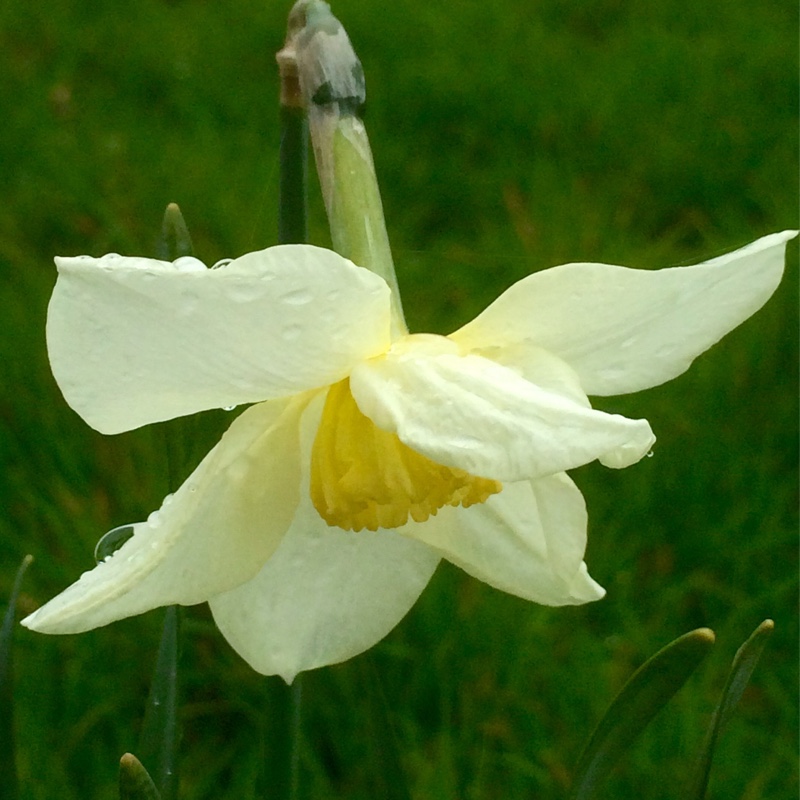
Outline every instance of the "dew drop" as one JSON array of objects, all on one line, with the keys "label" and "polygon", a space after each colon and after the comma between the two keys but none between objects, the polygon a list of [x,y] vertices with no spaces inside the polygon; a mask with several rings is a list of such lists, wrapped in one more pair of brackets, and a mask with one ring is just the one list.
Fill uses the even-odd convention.
[{"label": "dew drop", "polygon": [[197,258],[190,256],[183,256],[174,261],[173,265],[176,270],[180,272],[198,272],[205,271],[206,269],[205,265]]},{"label": "dew drop", "polygon": [[654,454],[652,450],[645,454],[647,458],[652,458]]},{"label": "dew drop", "polygon": [[236,409],[237,407],[235,404],[233,405],[229,405],[222,408],[223,411],[230,412]]},{"label": "dew drop", "polygon": [[162,502],[162,507],[166,507],[172,503],[174,499],[174,495],[172,493],[168,494],[167,494]]},{"label": "dew drop", "polygon": [[97,543],[94,550],[94,557],[97,563],[103,562],[109,560],[113,554],[117,550],[134,535],[134,526],[131,524],[125,524],[112,529],[103,535]]},{"label": "dew drop", "polygon": [[212,265],[211,269],[216,269],[225,267],[234,260],[230,258],[226,258],[218,261]]},{"label": "dew drop", "polygon": [[148,516],[147,520],[148,526],[152,528],[157,528],[161,523],[161,519],[159,511],[154,511]]}]

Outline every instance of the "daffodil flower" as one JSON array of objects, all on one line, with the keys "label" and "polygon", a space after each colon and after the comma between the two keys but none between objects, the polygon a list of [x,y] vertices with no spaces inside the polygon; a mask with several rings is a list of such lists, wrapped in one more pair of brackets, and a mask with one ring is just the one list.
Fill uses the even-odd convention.
[{"label": "daffodil flower", "polygon": [[392,339],[390,291],[383,279],[328,250],[305,245],[277,246],[210,269],[191,257],[168,262],[118,256],[57,258],[59,276],[48,312],[47,339],[52,370],[68,403],[89,425],[108,435],[207,409],[250,404],[186,481],[121,548],[24,621],[29,628],[50,633],[79,633],[165,604],[209,602],[217,625],[231,644],[257,671],[290,679],[301,670],[342,661],[374,645],[404,617],[443,558],[499,589],[545,605],[582,604],[605,594],[583,564],[588,522],[583,497],[565,472],[596,459],[611,467],[628,467],[648,453],[656,440],[647,422],[592,410],[586,395],[623,395],[660,384],[686,371],[692,360],[761,307],[781,281],[785,244],[795,231],[765,236],[742,249],[696,266],[649,271],[592,263],[569,264],[533,274],[513,285],[474,320],[447,337],[416,333]]}]

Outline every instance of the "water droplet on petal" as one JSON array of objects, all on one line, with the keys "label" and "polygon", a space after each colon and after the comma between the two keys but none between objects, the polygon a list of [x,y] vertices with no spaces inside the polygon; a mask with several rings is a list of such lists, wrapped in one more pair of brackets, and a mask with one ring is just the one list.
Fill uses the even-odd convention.
[{"label": "water droplet on petal", "polygon": [[109,559],[118,549],[134,535],[134,526],[131,524],[125,524],[112,529],[103,535],[97,543],[95,547],[94,554],[95,559],[98,564]]},{"label": "water droplet on petal", "polygon": [[165,507],[169,505],[173,502],[174,498],[174,494],[170,493],[171,494],[167,494],[162,502],[162,507]]},{"label": "water droplet on petal", "polygon": [[152,528],[157,528],[161,523],[161,517],[159,511],[154,511],[147,517],[147,524]]},{"label": "water droplet on petal", "polygon": [[213,265],[212,265],[211,269],[216,269],[225,267],[234,260],[230,258],[226,258],[218,261]]},{"label": "water droplet on petal", "polygon": [[648,452],[647,451],[646,456],[648,458],[652,458],[654,454],[652,450]]},{"label": "water droplet on petal", "polygon": [[234,404],[235,405],[231,405],[223,407],[222,410],[229,412],[234,410],[238,407]]},{"label": "water droplet on petal", "polygon": [[197,258],[190,256],[184,256],[174,261],[173,265],[176,270],[180,272],[196,272],[205,271],[206,269],[205,265]]}]

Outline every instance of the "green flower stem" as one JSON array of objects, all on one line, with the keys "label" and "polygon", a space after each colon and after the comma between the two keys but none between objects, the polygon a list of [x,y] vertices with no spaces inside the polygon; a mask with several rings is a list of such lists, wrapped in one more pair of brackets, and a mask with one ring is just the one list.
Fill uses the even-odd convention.
[{"label": "green flower stem", "polygon": [[296,66],[302,100],[307,111],[317,170],[328,217],[334,249],[357,264],[380,275],[390,287],[392,299],[392,335],[397,338],[407,332],[372,155],[365,127],[361,117],[366,96],[363,70],[344,29],[323,0],[299,0],[290,12],[286,46],[281,53],[286,60],[293,60]]}]

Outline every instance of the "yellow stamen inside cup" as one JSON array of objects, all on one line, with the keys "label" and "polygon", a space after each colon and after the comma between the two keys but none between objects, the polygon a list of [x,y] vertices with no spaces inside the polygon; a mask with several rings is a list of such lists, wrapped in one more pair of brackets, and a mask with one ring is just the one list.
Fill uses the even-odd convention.
[{"label": "yellow stamen inside cup", "polygon": [[423,522],[445,505],[468,507],[483,502],[503,487],[498,481],[474,476],[462,470],[438,464],[409,448],[394,434],[380,429],[360,411],[350,391],[348,379],[329,388],[311,456],[310,491],[313,504],[320,515],[329,525],[353,531],[400,527],[410,520]]}]

